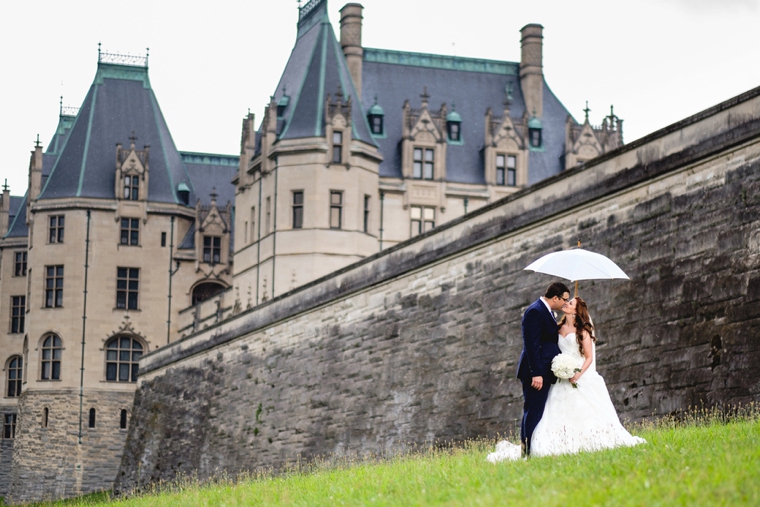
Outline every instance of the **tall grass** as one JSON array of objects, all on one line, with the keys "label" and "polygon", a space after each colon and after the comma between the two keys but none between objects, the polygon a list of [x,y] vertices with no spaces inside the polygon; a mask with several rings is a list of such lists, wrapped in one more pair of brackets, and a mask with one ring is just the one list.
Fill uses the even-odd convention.
[{"label": "tall grass", "polygon": [[755,405],[730,409],[696,409],[631,425],[629,430],[649,441],[644,445],[600,452],[542,458],[492,465],[484,460],[496,442],[487,440],[473,440],[455,445],[418,448],[393,457],[342,457],[295,465],[276,475],[267,471],[235,478],[222,475],[205,485],[191,477],[184,477],[171,484],[153,485],[150,490],[132,498],[117,500],[94,496],[46,505],[118,505],[130,506],[215,505],[319,506],[348,505],[394,506],[465,505],[481,506],[512,505],[551,506],[558,505],[760,505],[760,412]]}]

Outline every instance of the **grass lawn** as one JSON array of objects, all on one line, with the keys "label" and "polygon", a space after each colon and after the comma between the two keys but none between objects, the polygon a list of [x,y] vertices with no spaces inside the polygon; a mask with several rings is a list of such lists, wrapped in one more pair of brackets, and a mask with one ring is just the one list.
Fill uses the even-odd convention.
[{"label": "grass lawn", "polygon": [[393,506],[463,505],[482,506],[555,506],[634,505],[638,506],[705,505],[760,505],[760,420],[755,416],[728,423],[712,420],[695,420],[684,423],[662,423],[635,426],[631,431],[649,441],[645,445],[602,452],[543,458],[493,465],[485,461],[486,454],[492,450],[493,442],[470,442],[453,449],[429,449],[386,461],[343,462],[317,466],[308,473],[293,473],[275,477],[265,476],[237,481],[220,480],[214,485],[199,486],[188,481],[175,486],[175,490],[121,501],[110,501],[105,493],[48,505],[84,506],[105,505],[144,506],[202,505],[225,506],[323,506],[346,505]]}]

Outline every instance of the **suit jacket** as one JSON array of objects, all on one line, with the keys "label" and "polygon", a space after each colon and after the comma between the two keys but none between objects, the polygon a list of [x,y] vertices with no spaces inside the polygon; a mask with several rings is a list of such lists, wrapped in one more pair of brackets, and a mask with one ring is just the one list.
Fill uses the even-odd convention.
[{"label": "suit jacket", "polygon": [[551,370],[551,361],[555,356],[560,354],[558,343],[558,326],[552,314],[540,299],[529,306],[523,315],[522,326],[523,347],[518,364],[517,377],[524,381],[529,381],[534,376],[542,376],[545,382],[555,383],[557,379]]}]

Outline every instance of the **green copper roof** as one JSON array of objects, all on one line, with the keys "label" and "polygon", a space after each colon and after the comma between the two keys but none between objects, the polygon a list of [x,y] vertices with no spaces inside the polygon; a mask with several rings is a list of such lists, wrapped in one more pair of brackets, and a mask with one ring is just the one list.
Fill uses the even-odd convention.
[{"label": "green copper roof", "polygon": [[289,103],[290,97],[287,95],[283,95],[281,99],[279,100],[277,105],[282,107],[286,107]]},{"label": "green copper roof", "polygon": [[363,60],[369,62],[423,67],[472,72],[517,76],[519,72],[518,63],[511,62],[450,56],[368,48],[364,48]]},{"label": "green copper roof", "polygon": [[447,122],[462,122],[462,119],[460,115],[455,111],[451,111],[447,116],[446,118]]},{"label": "green copper roof", "polygon": [[178,184],[177,189],[178,192],[184,191],[189,192],[190,190],[188,186],[183,182],[182,182]]},{"label": "green copper roof", "polygon": [[542,123],[540,119],[535,116],[532,116],[528,122],[528,128],[535,129],[542,129]]}]

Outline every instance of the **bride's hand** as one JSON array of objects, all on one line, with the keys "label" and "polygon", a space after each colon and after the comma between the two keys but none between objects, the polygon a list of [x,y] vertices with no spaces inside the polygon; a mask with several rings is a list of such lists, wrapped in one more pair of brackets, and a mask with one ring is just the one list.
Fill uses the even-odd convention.
[{"label": "bride's hand", "polygon": [[574,376],[569,379],[570,382],[574,384],[576,384],[578,381],[581,375],[581,373],[580,372],[576,372]]}]

